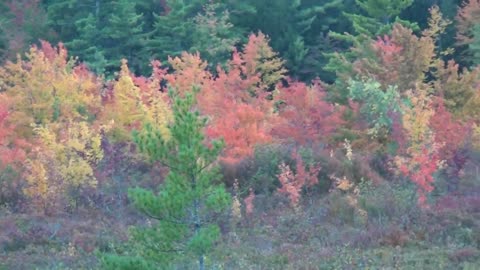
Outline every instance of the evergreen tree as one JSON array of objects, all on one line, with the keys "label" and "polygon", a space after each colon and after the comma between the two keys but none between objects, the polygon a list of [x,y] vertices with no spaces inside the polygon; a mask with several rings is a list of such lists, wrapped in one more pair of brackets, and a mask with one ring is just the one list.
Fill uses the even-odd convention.
[{"label": "evergreen tree", "polygon": [[68,49],[76,56],[80,56],[82,61],[86,63],[90,69],[98,74],[104,74],[106,65],[105,53],[101,45],[101,32],[98,25],[98,21],[94,14],[90,13],[87,17],[78,20],[74,23],[79,33],[75,39],[65,44]]},{"label": "evergreen tree", "polygon": [[415,30],[419,30],[418,25],[401,19],[398,16],[402,11],[412,4],[413,0],[354,0],[360,10],[354,13],[343,13],[352,24],[352,33],[337,33],[332,31],[328,32],[330,37],[344,43],[344,47],[350,48],[342,52],[324,53],[330,59],[324,68],[326,72],[334,72],[337,76],[335,84],[331,89],[332,95],[336,102],[345,103],[347,100],[347,92],[348,82],[344,79],[350,75],[353,68],[352,64],[363,52],[367,51],[373,39],[380,35],[388,33],[395,23],[399,23]]},{"label": "evergreen tree", "polygon": [[166,5],[166,0],[136,0],[136,9],[139,14],[144,14],[142,19],[145,32],[149,33],[154,30],[154,25],[156,18],[155,14],[159,14],[157,15],[168,13],[168,8]]},{"label": "evergreen tree", "polygon": [[103,45],[106,50],[106,56],[108,60],[107,67],[107,71],[119,69],[118,68],[121,59],[127,59],[131,68],[138,72],[148,67],[149,59],[148,55],[143,50],[145,43],[145,36],[143,33],[143,14],[137,13],[135,2],[130,0],[119,0],[114,3],[113,11],[108,19],[108,23],[103,30],[104,34],[107,38]]},{"label": "evergreen tree", "polygon": [[9,23],[7,9],[5,3],[0,3],[0,63],[2,62],[7,53],[8,47],[8,39],[6,31],[8,23]]},{"label": "evergreen tree", "polygon": [[240,41],[240,34],[239,32],[230,21],[230,16],[228,10],[218,11],[222,6],[218,3],[210,2],[204,7],[204,11],[200,13],[194,18],[195,28],[192,46],[190,49],[191,52],[200,52],[203,59],[207,61],[211,70],[215,70],[216,66],[219,64],[223,65],[230,57],[235,47],[236,43]]},{"label": "evergreen tree", "polygon": [[473,35],[472,41],[468,46],[469,51],[472,57],[471,58],[470,62],[471,62],[473,66],[478,66],[480,63],[480,24],[478,24],[473,27],[472,33]]},{"label": "evergreen tree", "polygon": [[104,73],[108,76],[119,69],[121,59],[125,58],[129,60],[132,70],[138,73],[148,66],[149,54],[143,50],[145,37],[143,14],[138,12],[136,1],[116,0],[46,0],[45,4],[48,12],[50,25],[58,33],[58,41],[62,41],[73,56],[79,57],[79,60],[85,62],[94,71],[98,73]]},{"label": "evergreen tree", "polygon": [[106,54],[108,49],[104,45],[105,40],[103,32],[104,28],[108,23],[108,15],[112,13],[112,0],[46,0],[44,4],[48,13],[49,23],[58,36],[57,40],[50,40],[53,42],[63,41],[72,56],[78,57],[80,61],[85,62],[89,68],[99,74],[104,74],[107,64]]},{"label": "evergreen tree", "polygon": [[245,14],[246,9],[248,13],[248,6],[238,1],[221,0],[223,1],[197,0],[180,1],[172,0],[165,0],[165,5],[163,13],[156,15],[156,19],[154,25],[154,29],[149,35],[147,46],[150,53],[156,59],[164,60],[171,56],[177,56],[186,51],[194,53],[199,52],[203,59],[207,60],[211,69],[215,71],[217,64],[224,64],[230,57],[235,45],[240,41],[240,37],[244,34],[243,29],[230,22],[231,15]]},{"label": "evergreen tree", "polygon": [[95,27],[101,28],[104,23],[106,15],[109,14],[105,9],[109,6],[111,0],[43,0],[43,4],[47,12],[50,27],[58,34],[58,40],[51,40],[55,42],[61,41],[67,43],[80,37],[80,35],[76,22],[85,18],[87,18],[91,13],[96,20]]},{"label": "evergreen tree", "polygon": [[308,47],[308,51],[305,57],[300,74],[300,78],[304,80],[310,80],[319,77],[325,82],[332,83],[335,79],[335,73],[323,69],[328,62],[330,58],[324,54],[347,49],[349,47],[341,47],[342,44],[333,39],[328,35],[329,31],[333,30],[340,33],[351,32],[351,23],[343,18],[342,12],[353,13],[357,8],[355,5],[355,0],[331,1],[305,0],[303,2],[305,6],[310,6],[324,2],[323,6],[325,7],[324,11],[318,15],[312,24],[311,29],[305,35],[305,43]]},{"label": "evergreen tree", "polygon": [[135,205],[140,211],[157,222],[146,228],[138,228],[133,231],[133,245],[137,247],[138,256],[129,258],[112,256],[103,258],[104,267],[108,269],[153,269],[164,268],[171,269],[172,265],[180,259],[184,262],[194,258],[198,261],[199,269],[205,269],[205,256],[212,249],[220,234],[219,228],[216,224],[219,214],[229,206],[231,198],[223,186],[215,182],[220,179],[219,168],[216,163],[223,145],[222,141],[211,141],[207,147],[203,133],[206,122],[194,108],[196,89],[193,93],[186,93],[184,99],[170,92],[170,96],[173,100],[174,123],[170,127],[170,135],[168,140],[162,136],[162,132],[151,125],[134,134],[135,141],[141,151],[145,153],[153,161],[159,161],[170,169],[169,173],[157,192],[140,188],[130,190],[129,195]]},{"label": "evergreen tree", "polygon": [[310,48],[316,45],[317,40],[311,37],[319,34],[319,27],[313,28],[313,25],[317,26],[322,25],[327,28],[331,26],[335,21],[335,11],[342,6],[342,1],[338,0],[332,1],[278,0],[268,0],[262,1],[248,0],[246,1],[253,9],[254,13],[245,17],[245,12],[241,13],[232,13],[232,20],[235,25],[246,29],[251,32],[261,31],[270,37],[272,48],[279,53],[287,62],[287,67],[293,76],[304,78],[311,78],[318,74],[311,66],[305,66],[307,59],[307,55],[312,56],[309,52]]},{"label": "evergreen tree", "polygon": [[207,3],[207,0],[187,0],[183,1],[171,0],[165,0],[166,4],[164,12],[156,15],[154,26],[154,30],[150,34],[150,38],[147,45],[149,50],[155,59],[165,60],[169,56],[175,56],[180,55],[182,51],[187,51],[192,47],[193,41],[193,37],[195,30],[195,23],[193,19],[202,9],[202,6]]},{"label": "evergreen tree", "polygon": [[360,9],[354,13],[343,13],[352,24],[353,33],[344,34],[331,31],[330,35],[335,38],[352,43],[362,42],[366,39],[369,39],[388,32],[390,30],[394,23],[400,23],[416,30],[419,29],[417,25],[401,19],[398,16],[401,12],[412,4],[414,0],[355,0],[355,2]]}]

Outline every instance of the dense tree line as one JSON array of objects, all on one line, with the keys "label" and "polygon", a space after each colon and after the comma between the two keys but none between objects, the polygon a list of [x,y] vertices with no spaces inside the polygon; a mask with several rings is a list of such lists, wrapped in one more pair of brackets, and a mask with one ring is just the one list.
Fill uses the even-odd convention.
[{"label": "dense tree line", "polygon": [[[11,58],[40,39],[55,43],[62,41],[72,54],[96,72],[112,76],[123,58],[128,59],[132,70],[138,74],[148,74],[148,62],[152,59],[167,60],[167,56],[178,56],[182,51],[199,52],[209,63],[210,69],[215,70],[217,64],[225,63],[233,50],[246,42],[245,35],[260,31],[269,36],[272,48],[285,60],[291,76],[304,80],[310,80],[318,76],[328,82],[334,82],[336,69],[331,60],[331,52],[343,52],[352,45],[354,36],[373,36],[385,33],[393,23],[400,22],[413,26],[425,27],[428,17],[428,8],[434,4],[438,5],[447,18],[454,19],[460,0],[384,1],[356,0],[314,1],[309,0],[281,1],[267,0],[263,1],[199,0],[178,1],[174,0],[145,0],[133,1],[111,0],[24,0],[2,2],[0,29],[0,58]],[[439,45],[445,48],[452,46],[455,41],[455,32],[452,24]],[[455,55],[458,59],[469,48],[460,46]]]}]

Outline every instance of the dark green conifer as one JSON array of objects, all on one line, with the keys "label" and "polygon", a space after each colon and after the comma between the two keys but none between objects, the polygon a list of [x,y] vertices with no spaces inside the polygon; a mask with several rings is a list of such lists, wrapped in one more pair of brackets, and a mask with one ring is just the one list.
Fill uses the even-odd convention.
[{"label": "dark green conifer", "polygon": [[143,130],[136,132],[134,138],[141,152],[145,153],[152,161],[159,161],[170,170],[163,184],[155,191],[139,188],[130,189],[129,196],[136,208],[153,220],[152,225],[144,228],[137,228],[133,230],[132,239],[132,246],[136,249],[135,256],[129,258],[112,256],[104,258],[104,266],[108,269],[170,269],[175,262],[197,261],[199,269],[205,269],[205,256],[212,250],[221,233],[217,224],[219,215],[230,205],[231,197],[226,191],[223,185],[217,182],[221,178],[217,164],[217,159],[224,143],[220,141],[210,141],[207,146],[203,133],[206,123],[206,119],[201,117],[195,109],[195,93],[187,93],[183,98],[170,92],[173,101],[174,122],[170,127],[171,136],[167,138],[162,137],[161,132],[151,125],[146,126]]}]

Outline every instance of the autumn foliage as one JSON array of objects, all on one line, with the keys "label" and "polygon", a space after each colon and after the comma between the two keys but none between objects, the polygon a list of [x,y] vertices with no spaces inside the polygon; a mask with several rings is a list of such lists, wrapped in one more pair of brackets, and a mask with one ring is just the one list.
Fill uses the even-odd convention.
[{"label": "autumn foliage", "polygon": [[[432,8],[428,27],[419,36],[403,24],[393,24],[390,33],[357,43],[351,49],[357,57],[350,62],[344,59],[350,73],[339,74],[339,79],[356,78],[345,82],[347,104],[340,105],[332,102],[341,92],[333,93],[337,88],[328,85],[317,79],[307,83],[289,78],[283,61],[269,45],[269,37],[260,32],[250,35],[246,44],[233,51],[230,59],[212,71],[199,53],[185,53],[168,58],[168,68],[158,61],[151,61],[151,76],[136,76],[129,68],[127,60],[121,61],[119,71],[114,79],[107,80],[90,72],[86,66],[69,57],[66,49],[61,43],[56,47],[42,41],[40,47],[33,46],[25,56],[0,68],[0,149],[2,166],[26,163],[23,168],[17,167],[24,177],[24,194],[44,210],[75,199],[69,196],[79,190],[96,189],[98,185],[95,172],[104,155],[103,143],[131,145],[132,131],[152,125],[168,142],[174,117],[171,107],[173,102],[166,93],[173,88],[183,97],[194,87],[200,90],[194,107],[207,118],[205,144],[220,138],[226,143],[220,158],[223,165],[234,167],[252,158],[258,146],[276,143],[296,148],[303,147],[322,152],[333,151],[347,141],[354,151],[364,151],[370,157],[381,151],[390,159],[397,174],[409,179],[417,185],[420,205],[426,205],[428,194],[434,189],[435,177],[447,166],[455,167],[458,174],[465,164],[457,162],[459,153],[468,141],[478,101],[477,81],[478,69],[462,70],[453,60],[445,62],[439,58],[437,38],[449,22],[443,19],[438,8]],[[280,186],[278,191],[287,195],[292,205],[297,206],[305,188],[317,184],[320,165],[305,164],[299,154],[293,154],[294,164],[276,164],[276,175]],[[343,170],[352,169],[352,159],[347,160]],[[252,198],[246,205],[253,205]]]},{"label": "autumn foliage", "polygon": [[315,81],[310,87],[304,83],[291,81],[288,86],[279,86],[279,93],[276,97],[279,119],[272,130],[272,134],[277,138],[286,142],[292,141],[300,145],[309,146],[317,145],[318,143],[327,141],[344,122],[342,115],[344,108],[331,104],[326,101],[326,92],[320,81]]},{"label": "autumn foliage", "polygon": [[278,192],[287,195],[293,208],[298,208],[302,193],[304,188],[311,187],[318,183],[318,174],[321,168],[319,165],[311,166],[307,169],[300,154],[293,152],[292,157],[295,161],[296,172],[293,171],[290,166],[282,162],[279,166],[280,173],[277,176],[281,186],[278,190]]},{"label": "autumn foliage", "polygon": [[480,170],[480,0],[415,1],[411,0],[290,1],[138,0],[0,0],[0,269],[316,269],[397,268],[406,269],[470,267],[478,262]]},{"label": "autumn foliage", "polygon": [[15,127],[14,123],[10,122],[9,116],[11,109],[10,99],[4,94],[0,94],[0,169],[5,169],[6,166],[13,166],[18,167],[20,163],[24,161],[26,157],[26,152],[28,145],[26,141],[21,138],[18,138],[15,133]]},{"label": "autumn foliage", "polygon": [[460,9],[459,9],[456,17],[457,23],[457,36],[456,36],[458,44],[463,45],[467,45],[473,43],[473,35],[474,27],[480,20],[480,1],[476,0],[465,0],[462,4]]}]

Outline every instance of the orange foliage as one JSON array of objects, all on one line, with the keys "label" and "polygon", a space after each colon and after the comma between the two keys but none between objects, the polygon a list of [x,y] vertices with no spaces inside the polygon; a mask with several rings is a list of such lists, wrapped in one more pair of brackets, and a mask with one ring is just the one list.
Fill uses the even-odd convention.
[{"label": "orange foliage", "polygon": [[403,125],[403,133],[406,139],[406,145],[400,149],[399,154],[395,158],[396,165],[400,173],[410,178],[417,186],[418,204],[422,207],[427,207],[426,200],[426,195],[433,190],[434,174],[443,166],[443,161],[440,152],[442,145],[437,143],[434,131],[430,125],[435,113],[433,106],[432,99],[428,96],[425,89],[417,89],[417,93],[408,92],[407,95],[411,101],[411,106],[404,106]]},{"label": "orange foliage", "polygon": [[439,152],[440,156],[445,160],[449,160],[454,157],[455,153],[465,142],[469,130],[468,125],[454,119],[451,114],[446,108],[443,99],[437,98],[434,102],[435,114],[430,118],[430,122],[429,124],[435,135],[434,139],[437,144],[441,146]]},{"label": "orange foliage", "polygon": [[434,179],[433,175],[439,168],[441,164],[441,160],[438,151],[438,146],[434,145],[431,149],[427,149],[425,145],[420,151],[411,153],[409,161],[410,165],[403,164],[399,166],[400,172],[405,176],[409,176],[412,182],[414,182],[417,186],[418,204],[422,207],[427,207],[426,199],[426,195],[434,189],[433,185]]},{"label": "orange foliage", "polygon": [[224,104],[230,109],[220,117],[212,118],[212,120],[206,131],[207,136],[214,138],[222,137],[225,141],[226,147],[222,156],[223,161],[230,164],[235,163],[248,156],[253,154],[255,145],[270,142],[272,139],[266,128],[265,114],[249,104],[231,102],[226,100]]},{"label": "orange foliage", "polygon": [[9,121],[10,109],[10,100],[3,92],[0,96],[0,170],[5,169],[6,166],[10,166],[19,167],[26,157],[25,147],[26,149],[28,147],[28,143],[24,140],[15,135],[15,126]]},{"label": "orange foliage", "polygon": [[281,60],[269,45],[269,39],[263,33],[259,32],[258,35],[251,34],[247,43],[241,53],[234,51],[232,61],[230,65],[239,67],[244,75],[248,78],[254,76],[260,76],[260,82],[259,89],[264,90],[271,90],[281,79],[285,77],[286,70],[284,67],[284,60]]},{"label": "orange foliage", "polygon": [[203,61],[200,57],[199,53],[190,54],[184,51],[180,57],[175,57],[173,58],[169,57],[168,61],[173,68],[175,72],[174,74],[166,74],[164,78],[168,81],[169,85],[176,89],[180,94],[191,90],[193,86],[197,86],[201,88],[205,83],[205,81],[210,80],[212,76],[206,69],[207,67],[207,62]]},{"label": "orange foliage", "polygon": [[214,76],[206,70],[207,64],[201,60],[198,54],[183,53],[181,57],[172,58],[169,60],[174,69],[174,73],[165,75],[165,79],[174,87],[181,90],[179,92],[189,91],[193,85],[200,87],[201,91],[198,97],[198,105],[201,112],[209,117],[209,123],[206,134],[210,138],[222,137],[227,144],[223,154],[222,161],[230,163],[235,163],[252,154],[256,145],[270,142],[273,138],[270,134],[271,125],[275,118],[273,112],[273,102],[267,98],[270,94],[266,92],[270,86],[276,84],[283,76],[283,62],[276,58],[276,55],[268,45],[266,37],[262,34],[257,35],[252,35],[243,52],[234,52],[226,70],[219,67],[217,71],[218,75]]},{"label": "orange foliage", "polygon": [[312,145],[321,141],[328,141],[329,136],[345,121],[342,118],[343,108],[337,107],[325,101],[326,92],[318,80],[310,86],[300,82],[290,82],[288,87],[280,87],[276,99],[281,104],[279,110],[279,119],[272,129],[272,134],[276,137],[282,140],[292,140],[301,145]]},{"label": "orange foliage", "polygon": [[279,192],[287,195],[289,198],[291,204],[293,208],[298,208],[302,190],[305,187],[310,187],[318,183],[318,179],[317,176],[320,170],[320,166],[316,165],[306,169],[301,156],[295,152],[292,155],[296,162],[296,174],[292,171],[289,165],[286,165],[283,161],[279,166],[280,172],[277,176],[281,184],[281,188],[278,189]]}]

